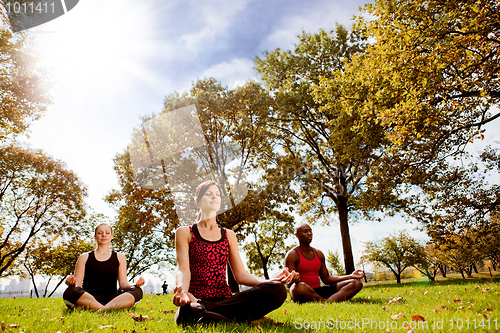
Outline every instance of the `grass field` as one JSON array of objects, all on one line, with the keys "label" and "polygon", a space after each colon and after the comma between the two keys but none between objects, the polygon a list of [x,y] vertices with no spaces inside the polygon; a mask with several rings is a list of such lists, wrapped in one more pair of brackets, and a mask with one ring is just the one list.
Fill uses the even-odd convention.
[{"label": "grass field", "polygon": [[477,277],[464,280],[460,277],[439,278],[436,282],[430,283],[423,279],[408,280],[399,285],[392,282],[367,284],[359,294],[349,302],[334,304],[307,304],[299,305],[287,300],[282,307],[268,315],[278,323],[227,324],[211,326],[177,327],[173,321],[175,307],[171,301],[172,295],[162,296],[146,295],[143,301],[129,311],[118,311],[103,313],[84,311],[66,312],[62,299],[31,299],[27,298],[13,299],[0,299],[0,313],[1,331],[12,332],[129,332],[190,332],[194,331],[215,332],[325,332],[329,331],[350,332],[407,332],[412,329],[416,332],[491,332],[500,331],[500,274],[492,279],[489,275],[481,274]]}]

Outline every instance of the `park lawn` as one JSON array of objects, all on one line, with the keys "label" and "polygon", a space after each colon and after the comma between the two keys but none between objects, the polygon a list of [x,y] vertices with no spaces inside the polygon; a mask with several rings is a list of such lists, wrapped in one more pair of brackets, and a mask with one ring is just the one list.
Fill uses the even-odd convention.
[{"label": "park lawn", "polygon": [[359,332],[406,332],[405,324],[417,332],[489,332],[500,331],[500,275],[492,279],[487,275],[481,274],[477,277],[464,280],[458,277],[440,278],[435,282],[430,283],[422,278],[406,281],[399,285],[393,282],[367,284],[357,296],[348,302],[333,304],[307,304],[299,305],[287,300],[282,307],[268,315],[278,323],[226,324],[181,328],[176,326],[173,321],[175,307],[171,301],[172,295],[162,296],[148,295],[136,306],[128,311],[116,311],[105,313],[85,311],[66,311],[61,298],[51,299],[0,299],[0,314],[1,330],[8,332],[129,332],[190,332],[194,331],[215,332],[322,332],[330,331]]}]

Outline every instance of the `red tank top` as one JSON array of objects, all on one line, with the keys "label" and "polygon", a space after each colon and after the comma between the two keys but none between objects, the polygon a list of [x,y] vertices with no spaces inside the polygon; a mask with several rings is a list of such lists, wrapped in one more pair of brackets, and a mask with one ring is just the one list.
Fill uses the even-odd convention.
[{"label": "red tank top", "polygon": [[321,268],[321,262],[317,254],[316,250],[312,247],[314,255],[313,259],[308,259],[304,257],[297,247],[295,247],[295,251],[296,250],[299,256],[299,262],[296,266],[296,270],[300,275],[300,281],[305,283],[312,288],[316,288],[320,287],[319,273]]},{"label": "red tank top", "polygon": [[209,241],[202,238],[195,224],[189,227],[191,232],[192,238],[189,244],[189,257],[191,277],[189,291],[197,298],[211,298],[230,297],[232,294],[226,279],[226,269],[229,258],[229,242],[226,229],[221,228],[221,239],[217,241]]}]

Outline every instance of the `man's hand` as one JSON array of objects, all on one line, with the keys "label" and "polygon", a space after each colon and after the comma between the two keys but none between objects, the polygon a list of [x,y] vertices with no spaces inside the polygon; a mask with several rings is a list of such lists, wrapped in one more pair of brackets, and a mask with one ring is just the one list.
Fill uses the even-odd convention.
[{"label": "man's hand", "polygon": [[141,276],[135,284],[135,286],[140,287],[144,285],[145,283],[145,279],[142,277]]},{"label": "man's hand", "polygon": [[73,275],[69,275],[71,276],[68,276],[65,282],[69,287],[77,286],[76,285],[76,279]]},{"label": "man's hand", "polygon": [[364,277],[365,275],[364,271],[362,270],[358,270],[354,271],[351,275],[352,277],[356,279],[360,279]]},{"label": "man's hand", "polygon": [[185,293],[183,291],[182,286],[181,286],[174,288],[174,292],[173,301],[174,305],[179,306],[183,306],[190,303],[190,301],[189,296]]}]

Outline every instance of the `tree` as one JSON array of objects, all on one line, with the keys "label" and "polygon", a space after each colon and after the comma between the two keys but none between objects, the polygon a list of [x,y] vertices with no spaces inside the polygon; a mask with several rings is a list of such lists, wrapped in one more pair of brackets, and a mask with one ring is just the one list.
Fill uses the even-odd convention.
[{"label": "tree", "polygon": [[[440,254],[437,248],[436,244],[429,243],[422,247],[417,247],[416,259],[413,266],[420,272],[428,277],[430,281],[434,281],[439,269],[441,272],[445,272],[445,268],[443,264],[445,260]],[[443,278],[446,274],[444,273]]]},{"label": "tree", "polygon": [[497,108],[500,96],[499,83],[500,11],[496,0],[475,1],[401,0],[390,1],[379,0],[365,6],[364,12],[375,19],[368,21],[359,16],[357,28],[365,31],[375,39],[374,44],[369,46],[366,53],[355,56],[337,80],[324,78],[323,85],[341,86],[346,107],[354,111],[362,110],[363,117],[386,128],[386,137],[394,144],[388,148],[395,150],[389,156],[394,166],[386,175],[401,182],[419,185],[435,181],[432,176],[440,170],[450,157],[459,158],[464,156],[466,146],[474,139],[483,137],[483,125],[497,119],[500,115]]},{"label": "tree", "polygon": [[[183,94],[173,93],[165,98],[164,109],[160,115],[153,115],[144,119],[141,128],[136,129],[135,140],[128,148],[132,167],[130,175],[134,176],[123,183],[122,187],[131,182],[142,188],[165,191],[163,197],[168,199],[171,210],[175,207],[175,215],[169,228],[192,223],[198,210],[192,198],[198,184],[207,179],[215,180],[222,184],[224,212],[217,218],[222,227],[233,229],[236,233],[249,232],[244,226],[264,220],[267,213],[276,209],[283,203],[288,203],[290,196],[286,190],[290,186],[285,182],[279,181],[283,178],[268,161],[272,151],[272,141],[269,143],[265,125],[272,100],[258,84],[251,82],[231,90],[223,86],[214,79],[209,78],[195,82],[191,90]],[[167,237],[172,237],[174,233],[169,233]]]},{"label": "tree", "polygon": [[[53,239],[47,239],[39,241],[28,249],[24,254],[24,259],[23,266],[27,272],[32,281],[36,297],[51,297],[58,288],[74,270],[77,259],[83,253],[92,250],[93,246],[91,241],[74,238],[64,242],[59,242],[57,236]],[[35,275],[42,276],[48,278],[44,291],[39,291],[36,285],[35,279]],[[49,292],[49,285],[53,278],[60,278],[55,286]]]},{"label": "tree", "polygon": [[85,208],[83,199],[86,194],[86,188],[74,173],[66,168],[63,163],[37,152],[13,146],[0,148],[0,277],[7,276],[9,268],[26,249],[30,247],[35,240],[49,239],[56,235],[70,234],[77,224],[82,220],[85,213]]},{"label": "tree", "polygon": [[394,275],[396,277],[397,283],[401,283],[401,275],[405,269],[415,264],[419,256],[422,252],[422,246],[405,231],[400,231],[397,233],[384,238],[378,242],[365,242],[365,249],[363,252],[363,257],[365,260],[380,264],[388,268]]},{"label": "tree", "polygon": [[446,265],[452,267],[461,273],[463,279],[465,279],[465,272],[469,278],[472,276],[472,268],[482,257],[481,253],[478,250],[475,240],[468,232],[463,231],[456,233],[448,232],[442,235],[437,244],[441,253],[441,257],[444,258]]},{"label": "tree", "polygon": [[13,34],[10,30],[8,20],[3,15],[0,19],[0,141],[5,141],[9,135],[16,135],[25,132],[31,122],[39,118],[46,109],[51,100],[48,94],[47,79],[49,77],[48,73],[37,65],[37,57],[31,48],[31,39],[26,32]]},{"label": "tree", "polygon": [[326,260],[329,265],[337,275],[341,276],[346,274],[345,272],[345,268],[342,266],[341,261],[340,255],[337,251],[333,252],[330,250],[328,250],[327,258]]},{"label": "tree", "polygon": [[173,206],[173,202],[170,193],[163,189],[152,189],[140,187],[135,181],[128,151],[116,156],[114,160],[116,173],[121,190],[113,190],[104,199],[118,210],[118,215],[114,224],[114,232],[113,247],[116,251],[124,253],[127,260],[127,275],[131,279],[141,274],[154,265],[161,265],[165,263],[173,264],[172,250],[175,246],[172,235],[175,229],[179,224]]},{"label": "tree", "polygon": [[494,270],[498,269],[500,262],[500,248],[498,245],[498,239],[500,239],[500,220],[498,210],[490,213],[489,223],[479,226],[473,231],[474,237],[477,243],[477,247],[482,255],[490,260]]},{"label": "tree", "polygon": [[286,245],[285,240],[293,233],[294,229],[293,225],[294,221],[290,214],[276,212],[272,215],[268,215],[266,219],[257,224],[253,224],[248,226],[250,234],[254,239],[247,243],[243,248],[246,253],[248,261],[247,265],[251,273],[259,275],[263,275],[265,279],[269,279],[269,268],[274,265],[283,265],[283,259],[288,251],[294,247],[293,245]]},{"label": "tree", "polygon": [[373,121],[365,122],[359,111],[345,108],[344,104],[336,102],[336,98],[330,98],[334,91],[330,90],[323,95],[317,91],[321,79],[333,79],[335,75],[342,75],[343,68],[355,54],[362,53],[365,47],[366,40],[361,30],[348,32],[343,26],[337,26],[336,30],[328,33],[322,30],[316,34],[303,33],[294,50],[266,52],[263,59],[255,58],[256,68],[261,75],[264,83],[275,99],[273,112],[269,114],[269,125],[283,152],[280,162],[292,167],[291,172],[301,196],[300,212],[306,214],[311,222],[320,219],[328,219],[331,213],[337,213],[341,232],[345,269],[348,274],[355,270],[349,231],[349,217],[361,212],[369,212],[396,204],[398,196],[396,188],[389,183],[383,172],[379,172],[386,142],[384,129]]}]

